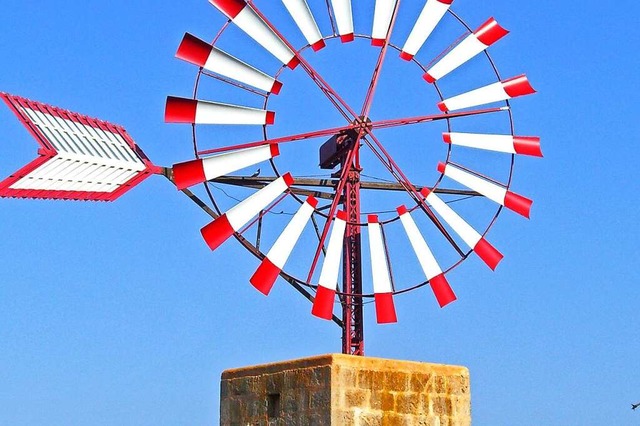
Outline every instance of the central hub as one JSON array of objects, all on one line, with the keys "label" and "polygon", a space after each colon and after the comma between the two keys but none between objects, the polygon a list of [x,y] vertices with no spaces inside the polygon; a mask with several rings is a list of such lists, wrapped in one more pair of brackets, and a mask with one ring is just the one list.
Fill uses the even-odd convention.
[{"label": "central hub", "polygon": [[352,123],[355,127],[356,126],[354,130],[355,130],[362,136],[372,129],[372,122],[370,118],[365,116],[361,116]]},{"label": "central hub", "polygon": [[331,170],[337,166],[354,145],[358,138],[366,135],[372,128],[372,121],[367,117],[362,116],[352,122],[352,127],[332,137],[320,147],[320,168]]}]

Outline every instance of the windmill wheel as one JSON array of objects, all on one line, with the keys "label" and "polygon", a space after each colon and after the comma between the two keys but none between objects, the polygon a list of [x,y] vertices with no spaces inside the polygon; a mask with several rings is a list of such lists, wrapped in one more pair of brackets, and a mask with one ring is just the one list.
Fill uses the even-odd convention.
[{"label": "windmill wheel", "polygon": [[[239,0],[209,0],[228,19],[211,43],[187,33],[178,48],[177,57],[199,67],[192,97],[168,97],[166,108],[166,122],[192,124],[195,159],[172,166],[174,183],[182,191],[199,183],[217,218],[202,228],[202,237],[213,251],[233,235],[262,262],[254,273],[247,271],[247,280],[261,292],[268,295],[279,276],[309,295],[314,316],[335,320],[334,309],[341,304],[345,329],[362,322],[362,305],[374,301],[378,322],[396,322],[395,295],[430,285],[438,305],[443,307],[457,298],[445,275],[473,253],[494,270],[503,256],[488,240],[487,234],[505,207],[528,218],[532,201],[510,190],[516,155],[541,156],[539,138],[515,135],[510,99],[535,92],[524,75],[502,78],[486,49],[509,33],[492,18],[470,27],[451,10],[451,0],[429,0],[420,5],[378,0],[369,12],[363,3],[344,0],[308,3],[304,0],[256,3]],[[353,351],[359,342],[346,343]]]}]

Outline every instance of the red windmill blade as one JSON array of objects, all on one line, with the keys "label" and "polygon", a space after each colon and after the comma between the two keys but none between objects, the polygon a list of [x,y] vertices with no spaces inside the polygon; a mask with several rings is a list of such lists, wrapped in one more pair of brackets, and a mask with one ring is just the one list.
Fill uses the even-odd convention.
[{"label": "red windmill blade", "polygon": [[339,36],[341,41],[344,43],[350,42],[354,40],[354,27],[351,0],[331,0],[332,7],[334,12]]},{"label": "red windmill blade", "polygon": [[508,31],[501,27],[494,18],[490,18],[489,20],[459,43],[455,48],[450,51],[427,71],[424,77],[427,82],[432,83],[448,74],[482,52],[508,34]]},{"label": "red windmill blade", "polygon": [[151,175],[160,173],[161,169],[151,162],[123,127],[53,106],[0,92],[0,96],[40,145],[37,158],[0,183],[0,196],[5,197],[93,201],[113,201]]},{"label": "red windmill blade", "polygon": [[453,0],[428,0],[425,5],[403,47],[400,56],[403,59],[408,61],[413,59],[420,49],[447,12]]},{"label": "red windmill blade", "polygon": [[310,10],[306,0],[283,0],[283,3],[287,9],[306,39],[313,50],[316,51],[320,50],[326,46],[321,33],[315,20]]}]

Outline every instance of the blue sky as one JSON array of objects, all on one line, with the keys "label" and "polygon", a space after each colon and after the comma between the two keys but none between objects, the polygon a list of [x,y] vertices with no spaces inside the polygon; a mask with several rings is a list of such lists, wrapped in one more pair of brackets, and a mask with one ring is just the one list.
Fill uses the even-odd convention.
[{"label": "blue sky", "polygon": [[[396,299],[400,323],[377,327],[370,306],[366,315],[366,353],[371,356],[465,365],[472,371],[473,423],[481,425],[633,425],[640,421],[629,405],[640,401],[638,255],[638,110],[637,4],[625,0],[608,9],[602,2],[561,3],[456,0],[453,9],[474,28],[492,15],[512,33],[490,50],[504,78],[526,72],[539,94],[514,101],[516,132],[542,136],[545,159],[518,158],[512,189],[535,199],[531,221],[505,211],[487,236],[506,256],[495,273],[472,257],[449,275],[460,300],[441,311],[427,288]],[[0,425],[135,425],[216,424],[218,416],[219,376],[223,369],[340,351],[340,335],[337,326],[311,317],[309,303],[280,281],[269,299],[258,294],[247,282],[258,263],[233,240],[212,254],[198,235],[209,219],[163,178],[153,177],[112,205],[2,199],[0,203],[0,402]],[[60,3],[26,2],[2,6],[0,90],[123,124],[156,164],[167,166],[193,157],[188,128],[163,123],[164,99],[168,94],[190,96],[196,69],[172,57],[185,30],[210,40],[224,20],[207,1],[86,3],[73,0]],[[283,73],[284,90],[273,104],[278,113],[274,134],[313,129],[337,123],[318,96],[313,116],[298,113],[312,90],[300,69]],[[394,118],[425,97],[425,113],[436,113],[433,92],[410,71],[392,55],[374,112],[381,118]],[[373,51],[363,40],[345,47],[333,40],[317,57],[319,67],[342,66],[344,80],[334,80],[349,99],[360,99],[359,75],[368,73]],[[35,144],[5,107],[0,112],[0,174],[4,177],[35,156]],[[447,153],[437,139],[434,145],[398,148],[398,161],[411,170],[424,168],[435,177],[435,164]],[[303,44],[280,2],[257,1],[294,41]],[[212,147],[237,138],[256,138],[248,130],[224,129],[204,131]],[[356,32],[369,32],[373,1],[355,6]],[[408,31],[406,23],[421,3],[405,0],[397,37]],[[462,85],[483,81],[472,65],[451,78]],[[235,93],[211,86],[209,98],[229,101]],[[247,39],[240,39],[252,58],[261,58]],[[265,71],[274,72],[278,65],[265,59]],[[398,102],[394,89],[411,97]],[[443,129],[424,127],[436,136]],[[433,43],[447,41],[443,32]],[[222,203],[234,204],[220,192]]]}]

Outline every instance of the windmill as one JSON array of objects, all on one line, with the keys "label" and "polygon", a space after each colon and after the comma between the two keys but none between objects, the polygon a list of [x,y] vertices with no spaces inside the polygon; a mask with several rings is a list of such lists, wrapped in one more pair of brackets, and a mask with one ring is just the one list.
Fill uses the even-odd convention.
[{"label": "windmill", "polygon": [[[113,201],[151,175],[165,176],[212,218],[200,228],[204,241],[213,251],[232,236],[260,261],[258,269],[247,273],[247,281],[263,294],[269,293],[279,276],[313,303],[311,313],[341,326],[343,353],[364,355],[363,308],[372,302],[379,323],[396,322],[401,315],[396,309],[395,296],[429,286],[439,307],[444,307],[458,298],[446,274],[473,254],[494,270],[503,257],[489,240],[489,231],[505,208],[529,218],[532,201],[510,189],[517,156],[542,156],[539,138],[516,134],[511,99],[535,93],[525,75],[502,77],[487,50],[509,33],[492,17],[471,27],[451,9],[452,1],[428,0],[416,16],[403,15],[401,1],[376,1],[371,23],[359,33],[351,0],[308,3],[304,0],[282,0],[282,14],[269,18],[253,0],[210,0],[211,5],[228,20],[209,42],[187,32],[178,46],[176,56],[196,68],[194,90],[190,96],[168,96],[164,121],[189,126],[195,158],[166,167],[154,165],[122,127],[52,106],[3,93],[2,98],[39,143],[38,158],[0,183],[0,196],[72,200]],[[310,103],[302,114],[281,113],[270,105],[285,103],[292,73],[306,78],[339,118],[299,131],[295,123],[321,107]],[[411,80],[419,91],[429,92],[435,103],[421,100],[410,109],[391,98],[385,112],[394,108],[415,113],[383,116],[375,107],[388,80]],[[329,79],[324,62],[332,50],[359,64],[372,57],[367,79],[340,83],[341,69]],[[260,133],[256,138],[229,144],[221,143],[206,129],[212,126],[251,127]],[[345,85],[362,85],[364,97],[357,107],[341,90]],[[468,69],[480,69],[485,82],[476,87],[464,88]],[[237,95],[238,101],[219,100],[214,85],[223,85]],[[216,187],[238,188],[239,198],[231,201],[214,193]],[[434,55],[428,46],[441,34],[455,34]],[[425,149],[442,151],[440,160],[430,164],[421,159]],[[273,18],[295,25],[297,33],[281,33]],[[420,132],[428,124],[441,131],[440,142]],[[399,21],[411,22],[406,35],[394,30]],[[401,271],[411,262],[416,276],[409,278]],[[419,145],[402,139],[408,130]],[[431,181],[423,170],[428,168],[437,175]],[[289,40],[303,37],[302,48]],[[499,173],[490,169],[502,163]]]}]

